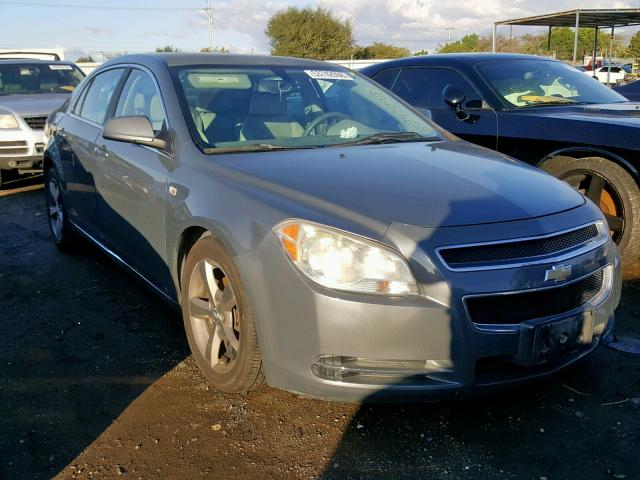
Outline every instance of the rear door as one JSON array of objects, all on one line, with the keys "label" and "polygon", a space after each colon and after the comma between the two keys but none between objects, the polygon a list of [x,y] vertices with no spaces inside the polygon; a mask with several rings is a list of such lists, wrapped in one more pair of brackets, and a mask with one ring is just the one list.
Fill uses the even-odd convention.
[{"label": "rear door", "polygon": [[67,198],[70,219],[95,239],[101,239],[100,223],[97,205],[95,176],[97,167],[100,162],[100,158],[95,141],[100,133],[108,111],[111,100],[125,70],[123,67],[105,71],[96,75],[88,86],[81,93],[78,101],[74,106],[65,120],[60,133],[64,139],[63,156],[63,166],[67,180],[68,193]]},{"label": "rear door", "polygon": [[[99,193],[98,202],[104,241],[128,263],[165,291],[172,285],[166,258],[166,230],[165,226],[167,179],[174,160],[169,151],[128,143],[108,140],[99,135],[96,144],[103,156],[96,177],[97,189]],[[154,78],[149,71],[138,68],[131,68],[115,106],[113,117],[140,115],[145,116],[150,120],[157,135],[168,137],[168,127],[162,99]]]},{"label": "rear door", "polygon": [[[495,149],[497,145],[497,118],[495,113],[483,100],[481,96],[473,86],[457,71],[450,68],[438,67],[408,67],[402,69],[393,81],[391,88],[393,92],[415,107],[424,112],[439,125],[466,140],[490,148]],[[447,85],[455,86],[465,93],[465,105],[472,117],[467,121],[459,120],[452,108],[444,102],[442,92]],[[392,74],[387,72],[381,72],[375,79],[380,75],[383,82],[387,82],[392,78]]]}]

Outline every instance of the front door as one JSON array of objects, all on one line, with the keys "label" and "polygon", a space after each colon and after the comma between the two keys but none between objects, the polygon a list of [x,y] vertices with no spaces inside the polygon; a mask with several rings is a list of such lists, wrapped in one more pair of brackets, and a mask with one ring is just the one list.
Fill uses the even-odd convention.
[{"label": "front door", "polygon": [[[98,193],[98,204],[104,241],[130,265],[142,273],[165,293],[169,293],[172,284],[166,257],[166,230],[165,225],[167,182],[173,159],[169,152],[136,144],[107,140],[100,135],[96,143],[103,157],[99,174],[96,179]],[[114,117],[138,115],[146,116],[151,122],[157,135],[163,135],[167,129],[166,118],[161,98],[150,72],[132,68],[123,87],[114,111]]]}]

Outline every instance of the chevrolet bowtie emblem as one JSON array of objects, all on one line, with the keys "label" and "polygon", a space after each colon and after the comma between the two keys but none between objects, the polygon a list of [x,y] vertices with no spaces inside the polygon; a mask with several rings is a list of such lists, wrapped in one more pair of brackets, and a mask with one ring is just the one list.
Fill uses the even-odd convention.
[{"label": "chevrolet bowtie emblem", "polygon": [[553,280],[557,283],[567,280],[572,274],[572,265],[560,265],[558,266],[554,266],[550,269],[546,270],[545,275],[545,281]]}]

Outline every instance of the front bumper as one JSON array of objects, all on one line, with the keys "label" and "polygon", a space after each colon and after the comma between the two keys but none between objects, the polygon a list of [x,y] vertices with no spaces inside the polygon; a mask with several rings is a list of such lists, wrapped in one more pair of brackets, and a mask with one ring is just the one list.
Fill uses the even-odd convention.
[{"label": "front bumper", "polygon": [[12,129],[0,129],[0,169],[5,170],[17,170],[23,172],[41,168],[45,146],[44,130],[34,130],[26,125],[21,125],[20,128]]},{"label": "front bumper", "polygon": [[[469,320],[463,298],[471,294],[506,292],[544,287],[545,272],[554,263],[486,271],[450,272],[427,254],[437,242],[450,242],[450,238],[495,238],[502,227],[513,237],[564,229],[570,222],[593,221],[593,217],[577,218],[590,212],[582,209],[570,213],[555,215],[545,220],[513,222],[509,225],[464,227],[433,230],[404,227],[390,230],[389,239],[410,261],[420,286],[421,296],[396,298],[338,292],[324,288],[310,281],[290,264],[273,235],[267,235],[256,251],[237,258],[243,277],[253,279],[247,287],[257,315],[257,325],[267,382],[273,386],[322,398],[349,401],[369,401],[431,398],[456,394],[467,394],[531,380],[549,375],[593,351],[613,326],[613,313],[620,299],[620,263],[616,246],[610,241],[593,250],[563,261],[572,265],[575,279],[611,266],[613,273],[611,289],[594,304],[588,303],[577,309],[539,322],[559,320],[570,315],[588,315],[592,334],[588,343],[564,355],[540,365],[526,367],[514,361],[523,350],[524,324],[507,328],[483,329]],[[341,374],[350,369],[370,374],[350,376]],[[437,238],[444,229],[448,238]]]}]

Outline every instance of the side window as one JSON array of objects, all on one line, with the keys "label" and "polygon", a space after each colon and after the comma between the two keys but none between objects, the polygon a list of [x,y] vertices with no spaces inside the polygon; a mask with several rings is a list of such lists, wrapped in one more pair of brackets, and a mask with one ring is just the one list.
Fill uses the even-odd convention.
[{"label": "side window", "polygon": [[387,70],[380,72],[373,77],[375,81],[383,86],[388,89],[391,89],[401,69],[390,69],[392,70]]},{"label": "side window", "polygon": [[133,69],[128,77],[124,86],[117,104],[114,117],[127,116],[146,116],[150,121],[156,134],[160,132],[164,126],[165,118],[160,96],[153,80],[146,72],[137,69]]},{"label": "side window", "polygon": [[84,118],[100,124],[104,123],[112,96],[125,69],[113,69],[97,75],[89,87],[80,111],[80,115]]},{"label": "side window", "polygon": [[411,104],[417,107],[432,109],[441,109],[448,108],[442,97],[443,88],[449,84],[460,88],[465,94],[465,103],[468,108],[482,108],[482,100],[480,96],[472,86],[456,71],[445,68],[407,68],[401,72],[393,87],[393,92]]}]

